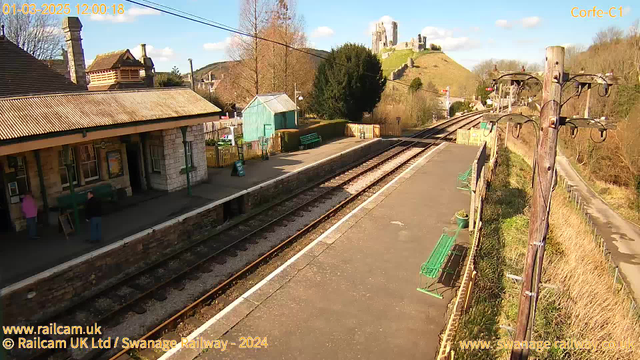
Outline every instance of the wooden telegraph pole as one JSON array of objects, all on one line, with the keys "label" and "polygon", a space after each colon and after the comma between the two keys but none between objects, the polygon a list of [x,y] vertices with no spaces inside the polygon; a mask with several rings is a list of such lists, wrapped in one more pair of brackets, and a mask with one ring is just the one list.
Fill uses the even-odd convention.
[{"label": "wooden telegraph pole", "polygon": [[[561,97],[564,68],[564,48],[559,46],[553,46],[546,49],[546,55],[542,102],[540,116],[540,134],[533,175],[534,182],[529,231],[529,243],[527,251],[522,288],[520,295],[518,317],[514,341],[529,341],[538,298],[546,240],[549,226],[549,216],[551,196],[555,174],[555,166],[558,131],[560,124]],[[514,346],[511,353],[511,360],[523,360],[528,358],[529,352],[525,349],[518,349]]]}]

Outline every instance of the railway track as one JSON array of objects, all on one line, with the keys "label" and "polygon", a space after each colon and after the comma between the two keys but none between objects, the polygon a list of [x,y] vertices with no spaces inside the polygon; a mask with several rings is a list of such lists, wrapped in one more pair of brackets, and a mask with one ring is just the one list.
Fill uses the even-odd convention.
[{"label": "railway track", "polygon": [[[478,123],[481,117],[475,113],[450,119],[418,133],[408,140],[404,140],[374,155],[352,168],[322,180],[261,210],[225,227],[211,236],[173,254],[159,261],[48,320],[59,325],[86,325],[96,323],[104,328],[102,337],[121,336],[128,332],[131,338],[151,339],[159,337],[238,280],[247,275],[287,246],[333,217],[341,210],[372,195],[384,180],[415,162],[424,151],[451,135],[458,129],[470,127]],[[86,359],[111,357],[115,351],[94,350],[88,351],[44,351],[32,353],[16,353],[11,355],[20,359],[44,358],[54,355],[56,359],[69,357]],[[175,315],[150,314],[147,321],[140,322],[131,319],[155,312],[160,308]],[[198,283],[215,285],[214,290],[198,289]],[[439,139],[432,143],[424,143],[419,140],[434,137]]]}]

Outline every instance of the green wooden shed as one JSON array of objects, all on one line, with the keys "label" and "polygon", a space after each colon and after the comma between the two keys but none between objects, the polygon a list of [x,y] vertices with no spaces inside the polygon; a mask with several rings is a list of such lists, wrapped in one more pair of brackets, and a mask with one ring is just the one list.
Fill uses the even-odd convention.
[{"label": "green wooden shed", "polygon": [[255,96],[243,111],[243,139],[246,141],[253,141],[258,140],[261,136],[270,137],[276,130],[287,129],[295,129],[297,126],[295,122],[295,115],[296,107],[294,102],[284,93],[274,93]]}]

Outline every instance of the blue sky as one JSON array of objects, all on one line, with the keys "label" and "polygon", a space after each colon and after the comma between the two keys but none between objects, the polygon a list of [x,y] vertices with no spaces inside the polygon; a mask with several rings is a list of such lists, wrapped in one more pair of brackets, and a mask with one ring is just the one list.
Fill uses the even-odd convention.
[{"label": "blue sky", "polygon": [[[304,17],[305,28],[310,46],[327,50],[349,41],[371,46],[370,25],[383,18],[398,21],[398,41],[407,41],[421,33],[427,36],[428,41],[440,44],[449,56],[469,69],[482,60],[490,58],[518,59],[530,62],[541,62],[544,58],[544,47],[552,45],[581,44],[587,46],[591,44],[593,35],[600,29],[613,25],[627,30],[635,19],[640,18],[640,7],[635,8],[630,2],[596,1],[586,5],[578,5],[578,1],[554,1],[544,0],[517,4],[512,1],[402,1],[394,2],[375,0],[298,0],[298,13]],[[136,54],[137,44],[145,43],[158,71],[169,71],[175,64],[184,73],[188,68],[187,58],[193,58],[195,69],[212,62],[228,59],[225,48],[232,34],[165,14],[160,14],[123,1],[117,2],[104,1],[105,4],[123,4],[126,10],[123,16],[80,16],[83,26],[83,44],[88,62],[100,53],[129,48]],[[238,25],[239,0],[154,0],[154,1],[234,27]],[[594,6],[607,12],[613,6],[617,18],[573,18],[571,8],[590,9]],[[72,16],[76,11],[75,2],[71,2]],[[619,7],[623,8],[621,17]]]}]

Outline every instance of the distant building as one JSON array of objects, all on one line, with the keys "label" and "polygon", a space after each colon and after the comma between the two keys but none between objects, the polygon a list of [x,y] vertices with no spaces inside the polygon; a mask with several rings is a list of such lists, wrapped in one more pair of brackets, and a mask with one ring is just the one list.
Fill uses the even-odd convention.
[{"label": "distant building", "polygon": [[[97,55],[95,59],[92,63],[86,70],[90,80],[89,87],[90,91],[101,90],[153,87],[154,66],[152,60],[147,56],[145,44],[141,44],[142,52],[141,60],[135,58],[128,49]],[[146,64],[140,61],[144,60]]]},{"label": "distant building", "polygon": [[269,137],[273,135],[276,130],[296,128],[295,119],[296,105],[285,93],[270,94],[258,95],[253,98],[243,110],[243,139],[246,141],[253,141],[257,140],[261,137]]},{"label": "distant building", "polygon": [[382,21],[375,24],[375,29],[372,33],[372,45],[371,49],[374,54],[380,54],[384,49],[399,50],[403,50],[410,49],[416,52],[422,51],[427,48],[426,43],[427,38],[421,34],[407,42],[398,42],[398,38],[397,34],[398,30],[398,24],[394,21],[391,22],[390,29],[391,33],[389,33],[386,23]]},{"label": "distant building", "polygon": [[[214,93],[216,89],[224,77],[224,74],[222,74],[220,79],[216,79],[216,77],[212,70],[204,74],[202,78],[198,79],[194,82],[195,89],[211,93]],[[187,78],[190,83],[191,74],[188,74],[188,78]]]},{"label": "distant building", "polygon": [[395,50],[403,50],[410,49],[416,52],[422,51],[427,48],[426,43],[426,38],[420,34],[418,34],[417,38],[413,38],[407,42],[402,42],[392,47],[394,51]]}]

